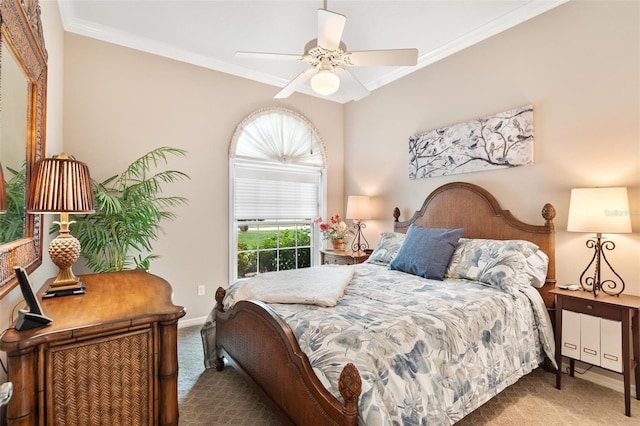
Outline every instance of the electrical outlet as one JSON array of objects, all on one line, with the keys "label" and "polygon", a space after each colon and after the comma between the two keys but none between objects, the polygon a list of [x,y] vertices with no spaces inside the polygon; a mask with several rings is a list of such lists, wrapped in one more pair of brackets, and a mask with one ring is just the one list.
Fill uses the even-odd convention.
[{"label": "electrical outlet", "polygon": [[197,290],[197,292],[198,296],[202,296],[205,295],[205,285],[198,285]]}]

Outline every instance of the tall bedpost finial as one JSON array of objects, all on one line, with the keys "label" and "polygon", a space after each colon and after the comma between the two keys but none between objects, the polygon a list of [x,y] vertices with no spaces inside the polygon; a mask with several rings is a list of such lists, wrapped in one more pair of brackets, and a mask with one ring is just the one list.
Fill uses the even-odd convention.
[{"label": "tall bedpost finial", "polygon": [[546,221],[548,223],[552,222],[556,215],[556,211],[554,207],[549,203],[548,203],[544,205],[541,213],[543,217]]},{"label": "tall bedpost finial", "polygon": [[226,290],[222,287],[218,287],[218,288],[215,294],[215,299],[217,303],[216,305],[216,309],[221,312],[224,312],[224,308],[223,301],[226,294]]},{"label": "tall bedpost finial", "polygon": [[401,213],[400,214],[400,209],[397,207],[395,207],[393,213],[394,218],[394,222],[399,222],[399,218]]}]

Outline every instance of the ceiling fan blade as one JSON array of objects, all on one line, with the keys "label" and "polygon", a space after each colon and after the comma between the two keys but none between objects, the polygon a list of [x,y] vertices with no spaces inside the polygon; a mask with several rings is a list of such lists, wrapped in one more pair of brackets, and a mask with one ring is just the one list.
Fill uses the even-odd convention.
[{"label": "ceiling fan blade", "polygon": [[236,57],[245,58],[268,59],[293,60],[302,60],[302,56],[295,54],[270,53],[262,52],[251,52],[239,51],[234,53]]},{"label": "ceiling fan blade", "polygon": [[360,51],[349,52],[348,59],[352,66],[412,66],[417,64],[418,50],[416,49],[392,49],[390,50],[382,50]]},{"label": "ceiling fan blade", "polygon": [[279,92],[274,96],[274,99],[279,99],[286,98],[307,82],[315,74],[316,70],[315,68],[309,68],[303,72],[296,77],[291,81]]},{"label": "ceiling fan blade", "polygon": [[352,73],[345,69],[340,70],[336,71],[336,75],[340,78],[340,91],[344,91],[352,99],[357,101],[367,96],[370,92]]},{"label": "ceiling fan blade", "polygon": [[327,50],[336,50],[339,48],[342,35],[346,21],[346,17],[343,15],[323,9],[318,9],[318,35],[317,39],[318,45]]}]

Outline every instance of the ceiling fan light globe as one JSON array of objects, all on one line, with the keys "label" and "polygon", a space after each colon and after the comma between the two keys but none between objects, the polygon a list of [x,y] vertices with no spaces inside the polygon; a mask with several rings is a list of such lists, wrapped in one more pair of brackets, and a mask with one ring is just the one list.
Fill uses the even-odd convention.
[{"label": "ceiling fan light globe", "polygon": [[339,77],[330,71],[321,70],[312,77],[310,81],[311,86],[313,91],[321,95],[325,96],[330,95],[334,93],[338,90],[340,85],[340,81]]}]

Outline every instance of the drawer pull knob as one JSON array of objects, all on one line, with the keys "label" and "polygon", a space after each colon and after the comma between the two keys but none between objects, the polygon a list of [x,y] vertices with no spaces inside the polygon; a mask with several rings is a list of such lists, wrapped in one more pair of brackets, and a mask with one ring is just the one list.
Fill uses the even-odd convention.
[{"label": "drawer pull knob", "polygon": [[592,310],[593,309],[593,305],[588,305],[585,307],[589,310]]}]

